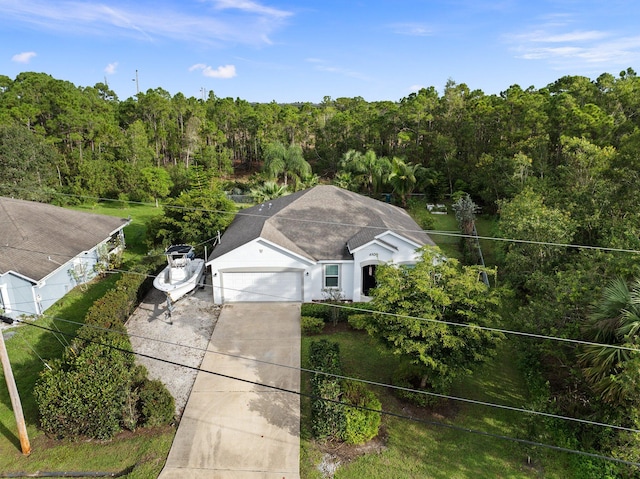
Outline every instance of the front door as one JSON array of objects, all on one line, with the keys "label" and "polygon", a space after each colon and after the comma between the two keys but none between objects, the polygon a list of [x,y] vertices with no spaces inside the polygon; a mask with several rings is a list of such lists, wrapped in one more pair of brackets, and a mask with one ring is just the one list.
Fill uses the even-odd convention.
[{"label": "front door", "polygon": [[367,265],[362,268],[362,287],[364,296],[369,296],[370,290],[376,287],[376,278],[375,280],[376,265]]}]

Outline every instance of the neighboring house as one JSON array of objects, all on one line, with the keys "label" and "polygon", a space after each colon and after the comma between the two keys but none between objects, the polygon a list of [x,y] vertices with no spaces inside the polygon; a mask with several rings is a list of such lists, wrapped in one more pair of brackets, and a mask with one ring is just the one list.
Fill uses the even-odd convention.
[{"label": "neighboring house", "polygon": [[94,268],[98,263],[108,261],[109,256],[124,248],[123,228],[128,224],[129,220],[108,216],[75,211],[43,203],[0,197],[0,306],[8,317],[17,317],[24,315],[39,315],[73,288],[91,279],[96,273]]},{"label": "neighboring house", "polygon": [[392,262],[396,264],[415,264],[418,257],[416,250],[424,245],[435,245],[432,241],[403,209],[333,186],[317,186],[240,211],[208,259],[207,265],[211,268],[214,302],[219,303],[250,301],[297,301],[306,302],[327,299],[326,291],[330,289],[341,292],[345,300],[368,301],[370,291],[375,285],[375,272],[377,265]]}]

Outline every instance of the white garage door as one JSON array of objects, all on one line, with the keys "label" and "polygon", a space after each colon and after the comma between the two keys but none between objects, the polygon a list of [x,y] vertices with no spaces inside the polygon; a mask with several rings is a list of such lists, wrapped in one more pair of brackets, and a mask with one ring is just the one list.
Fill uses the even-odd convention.
[{"label": "white garage door", "polygon": [[302,302],[302,273],[289,271],[283,272],[222,272],[222,302]]}]

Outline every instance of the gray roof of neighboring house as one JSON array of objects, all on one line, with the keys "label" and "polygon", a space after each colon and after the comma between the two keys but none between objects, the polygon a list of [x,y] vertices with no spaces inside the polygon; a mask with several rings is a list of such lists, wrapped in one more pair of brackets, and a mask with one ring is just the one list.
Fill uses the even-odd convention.
[{"label": "gray roof of neighboring house", "polygon": [[68,261],[84,251],[88,251],[128,224],[129,220],[120,218],[71,210],[43,203],[0,197],[0,274],[13,271],[35,281],[39,281]]},{"label": "gray roof of neighboring house", "polygon": [[219,257],[259,237],[272,242],[288,250],[314,261],[325,260],[345,260],[352,259],[351,251],[374,240],[377,235],[386,231],[392,231],[419,245],[434,245],[433,241],[423,232],[406,211],[398,207],[333,186],[321,185],[240,211],[223,236],[221,242],[210,255],[209,261]]}]

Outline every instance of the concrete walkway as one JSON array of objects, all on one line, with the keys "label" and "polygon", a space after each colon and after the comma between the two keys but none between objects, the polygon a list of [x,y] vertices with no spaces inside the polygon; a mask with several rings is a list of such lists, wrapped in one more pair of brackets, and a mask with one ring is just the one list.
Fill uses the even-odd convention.
[{"label": "concrete walkway", "polygon": [[[232,478],[299,479],[299,461],[300,399],[298,395],[211,374],[201,371],[197,376],[160,479],[194,478],[223,479]],[[202,370],[295,391],[300,387],[300,353],[300,305],[295,303],[239,303],[223,307],[201,366]],[[284,368],[247,359],[240,359],[231,355],[246,357],[269,363],[288,365],[294,368]]]}]

